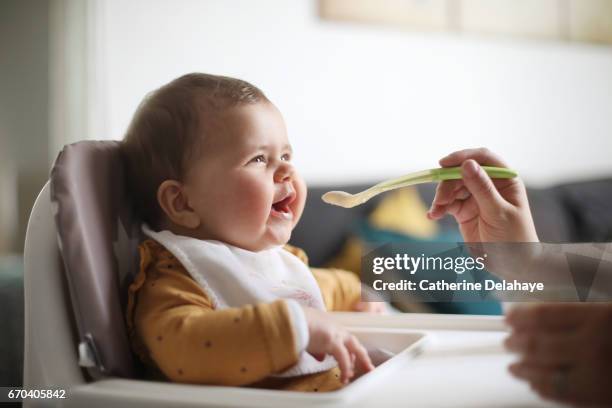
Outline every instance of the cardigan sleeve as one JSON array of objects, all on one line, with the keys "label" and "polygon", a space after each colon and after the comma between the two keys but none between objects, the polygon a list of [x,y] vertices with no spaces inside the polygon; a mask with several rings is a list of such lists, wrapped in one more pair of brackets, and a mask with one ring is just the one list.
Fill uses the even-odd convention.
[{"label": "cardigan sleeve", "polygon": [[361,283],[357,276],[352,272],[336,269],[310,268],[320,288],[326,306],[329,311],[353,311],[355,306],[361,299]]},{"label": "cardigan sleeve", "polygon": [[[361,300],[361,283],[357,275],[352,272],[339,269],[309,268],[316,280],[321,292],[326,308],[330,311],[350,311],[354,309],[355,304]],[[305,252],[300,248],[290,245],[285,245],[285,249],[296,256],[308,266],[308,258]]]}]

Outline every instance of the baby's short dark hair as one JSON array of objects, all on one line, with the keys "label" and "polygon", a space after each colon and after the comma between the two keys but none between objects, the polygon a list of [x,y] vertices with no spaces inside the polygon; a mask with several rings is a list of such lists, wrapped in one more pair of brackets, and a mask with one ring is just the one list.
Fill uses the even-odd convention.
[{"label": "baby's short dark hair", "polygon": [[163,213],[157,201],[157,190],[164,180],[171,179],[182,181],[188,169],[188,163],[199,153],[202,140],[204,136],[203,127],[208,117],[217,111],[244,104],[253,104],[268,100],[260,89],[245,81],[229,77],[198,73],[190,73],[176,79],[148,94],[140,104],[120,145],[127,175],[127,184],[136,210],[140,217],[152,227],[158,227]]}]

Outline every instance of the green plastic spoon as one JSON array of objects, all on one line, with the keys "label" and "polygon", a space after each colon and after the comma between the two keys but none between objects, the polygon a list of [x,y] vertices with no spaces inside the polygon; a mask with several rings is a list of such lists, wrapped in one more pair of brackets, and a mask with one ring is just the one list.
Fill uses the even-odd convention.
[{"label": "green plastic spoon", "polygon": [[[447,168],[437,168],[413,173],[379,183],[361,192],[355,194],[351,194],[343,191],[330,191],[322,195],[322,200],[327,203],[340,206],[346,208],[351,208],[364,203],[373,197],[381,193],[408,186],[417,184],[440,181],[462,179],[461,167],[449,167]],[[517,173],[513,170],[506,168],[484,166],[480,166],[491,178],[506,179],[517,177]]]}]

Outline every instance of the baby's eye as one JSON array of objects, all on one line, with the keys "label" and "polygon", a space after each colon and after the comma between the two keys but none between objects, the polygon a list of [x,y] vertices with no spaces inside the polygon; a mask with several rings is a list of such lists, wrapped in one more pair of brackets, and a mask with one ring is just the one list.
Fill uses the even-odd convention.
[{"label": "baby's eye", "polygon": [[266,163],[266,159],[265,159],[264,155],[259,155],[250,160],[252,161],[250,162],[259,163]]},{"label": "baby's eye", "polygon": [[286,153],[281,156],[281,160],[288,161],[292,160],[291,159],[291,155],[288,153]]}]

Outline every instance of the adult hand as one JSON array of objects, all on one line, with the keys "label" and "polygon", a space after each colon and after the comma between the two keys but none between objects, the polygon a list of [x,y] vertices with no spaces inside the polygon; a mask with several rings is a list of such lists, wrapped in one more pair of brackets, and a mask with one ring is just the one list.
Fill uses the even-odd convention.
[{"label": "adult hand", "polygon": [[504,343],[509,350],[519,353],[521,360],[508,368],[514,376],[527,381],[534,390],[543,397],[573,404],[595,404],[609,406],[612,402],[612,318],[612,304],[543,304],[532,306],[515,307],[507,315],[506,320],[512,329],[511,334]]},{"label": "adult hand", "polygon": [[537,242],[538,238],[530,211],[525,186],[519,178],[492,180],[479,165],[507,167],[501,159],[485,148],[456,151],[438,161],[442,167],[462,166],[462,179],[445,181],[440,183],[428,214],[429,219],[439,219],[448,213],[454,216],[459,225],[462,236],[466,242]]}]

